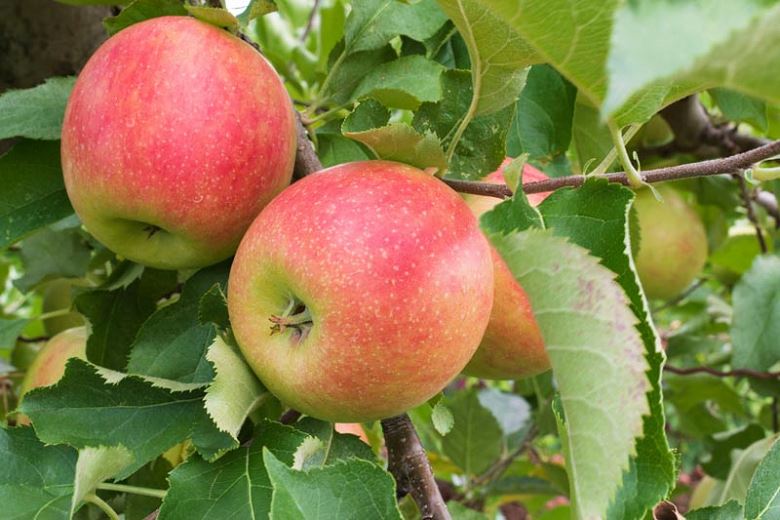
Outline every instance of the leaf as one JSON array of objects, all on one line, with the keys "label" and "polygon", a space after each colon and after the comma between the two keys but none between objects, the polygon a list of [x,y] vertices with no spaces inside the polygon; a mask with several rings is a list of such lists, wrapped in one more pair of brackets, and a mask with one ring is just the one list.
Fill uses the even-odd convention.
[{"label": "leaf", "polygon": [[226,297],[222,287],[219,283],[215,283],[210,289],[203,294],[199,301],[198,314],[198,322],[202,324],[212,323],[216,325],[221,329],[226,330],[230,325]]},{"label": "leaf", "polygon": [[24,264],[24,275],[14,281],[14,285],[23,293],[27,293],[41,282],[55,278],[79,278],[85,275],[88,269],[91,257],[91,249],[80,233],[78,228],[69,228],[57,231],[49,228],[41,231],[23,241],[20,251],[20,255]]},{"label": "leaf", "polygon": [[717,433],[707,439],[709,458],[705,458],[702,467],[707,474],[724,481],[727,477],[731,466],[731,451],[737,449],[745,449],[751,444],[763,438],[765,435],[764,429],[758,424],[752,423],[740,429]]},{"label": "leaf", "polygon": [[210,518],[217,512],[221,518],[267,518],[271,507],[272,486],[263,462],[263,448],[267,450],[287,464],[292,464],[294,452],[307,436],[303,433],[278,423],[264,421],[260,426],[260,432],[249,447],[242,447],[224,456],[215,463],[209,464],[196,455],[170,473],[170,488],[165,497],[160,513],[160,520],[188,518]]},{"label": "leaf", "polygon": [[179,0],[135,0],[126,7],[117,15],[104,20],[103,24],[108,34],[113,35],[122,30],[136,23],[162,16],[185,16],[187,11]]},{"label": "leaf", "polygon": [[142,324],[155,311],[155,300],[143,292],[141,280],[137,280],[125,289],[119,289],[111,291],[95,290],[81,294],[74,301],[76,307],[85,317],[91,325],[91,331],[87,340],[87,358],[94,363],[110,369],[124,370],[127,365],[127,360],[133,340]]},{"label": "leaf", "polygon": [[[644,119],[669,102],[710,86],[721,86],[774,102],[780,101],[780,80],[770,72],[780,58],[775,50],[780,42],[780,7],[773,3],[750,0],[722,1],[708,3],[642,0],[623,4],[616,12],[609,57],[607,64],[608,86],[602,109],[606,113],[614,113],[643,97],[639,114],[634,106],[631,119],[620,114],[623,124]],[[668,34],[675,34],[673,43]]]},{"label": "leaf", "polygon": [[439,4],[456,26],[468,49],[471,63],[472,88],[476,103],[473,116],[490,114],[498,111],[515,102],[525,82],[528,65],[542,61],[541,57],[507,24],[506,19],[497,16],[481,7],[476,0],[439,0]]},{"label": "leaf", "polygon": [[572,138],[572,128],[576,95],[576,88],[549,65],[535,65],[530,70],[525,87],[517,101],[515,116],[507,138],[507,147],[509,155],[515,157],[527,152],[531,160],[545,164],[551,163],[560,157],[565,157]]},{"label": "leaf", "polygon": [[451,433],[455,420],[452,411],[440,400],[433,406],[431,418],[435,429],[442,436],[446,436],[450,431]]},{"label": "leaf", "polygon": [[83,499],[95,491],[97,485],[113,477],[132,465],[134,461],[133,455],[127,449],[122,446],[106,447],[102,446],[97,448],[88,447],[79,451],[75,472],[75,481],[71,509],[71,515],[77,511]]},{"label": "leaf", "polygon": [[446,169],[446,160],[438,138],[431,133],[420,133],[405,123],[400,122],[387,124],[389,117],[388,111],[377,102],[372,100],[365,100],[344,121],[342,129],[345,136],[365,144],[381,159],[391,160],[406,163],[422,169],[430,167],[437,168],[440,173]]},{"label": "leaf", "polygon": [[213,369],[205,358],[207,349],[215,340],[216,330],[213,324],[200,321],[201,298],[217,284],[221,287],[226,287],[229,262],[223,262],[200,270],[185,283],[179,300],[158,310],[145,321],[138,331],[129,356],[128,372],[189,383],[203,383],[211,381],[214,375]]},{"label": "leaf", "polygon": [[349,162],[368,160],[375,158],[374,154],[367,147],[361,143],[343,136],[340,130],[342,121],[334,121],[317,129],[318,148],[317,153],[324,167],[328,167]]},{"label": "leaf", "polygon": [[297,471],[290,468],[282,462],[266,447],[263,451],[263,459],[273,486],[273,497],[271,503],[271,519],[314,518],[364,519],[368,518],[401,519],[395,498],[395,482],[391,476],[377,465],[370,462],[358,459],[338,462],[332,465],[307,471]]},{"label": "leaf", "polygon": [[225,343],[221,338],[217,337],[208,349],[206,359],[213,365],[215,375],[213,381],[206,390],[205,405],[206,410],[218,429],[229,434],[238,442],[237,436],[244,422],[250,413],[259,406],[263,400],[270,398],[270,394],[263,386],[235,348]]},{"label": "leaf", "polygon": [[49,444],[65,443],[78,448],[123,445],[134,457],[134,464],[120,474],[118,478],[124,478],[174,445],[192,436],[196,449],[212,454],[216,440],[229,445],[229,436],[218,433],[212,423],[210,432],[205,428],[210,422],[202,403],[203,392],[199,390],[173,390],[161,387],[135,376],[112,379],[92,365],[78,359],[70,359],[63,377],[56,386],[33,390],[26,395],[19,409],[31,418],[40,439]]},{"label": "leaf", "polygon": [[644,344],[633,324],[637,321],[621,288],[614,280],[615,274],[600,264],[584,250],[546,232],[533,230],[502,236],[499,230],[489,230],[491,241],[528,294],[542,333],[558,386],[566,424],[564,451],[566,455],[573,509],[578,518],[603,518],[621,483],[624,472],[629,469],[629,458],[636,454],[635,439],[641,435],[644,415],[649,411],[646,395],[651,386],[645,374],[647,367]]},{"label": "leaf", "polygon": [[759,464],[752,477],[745,501],[745,519],[775,520],[780,519],[780,441],[775,441],[769,451]]},{"label": "leaf", "polygon": [[740,503],[735,500],[732,500],[721,506],[706,507],[687,512],[685,516],[686,520],[734,520],[739,518],[743,518],[743,509]]},{"label": "leaf", "polygon": [[232,30],[236,30],[239,25],[239,20],[228,11],[222,8],[203,6],[185,5],[183,6],[190,15],[204,22],[220,28],[224,28]]},{"label": "leaf", "polygon": [[[572,131],[573,144],[576,151],[580,170],[584,173],[591,173],[608,155],[613,149],[613,143],[609,129],[602,119],[599,110],[578,96],[575,104]],[[606,171],[610,171],[615,162],[613,159],[606,167]]]},{"label": "leaf", "polygon": [[387,107],[416,110],[422,102],[435,102],[440,100],[442,96],[442,90],[440,78],[444,70],[443,66],[420,55],[402,56],[395,60],[381,64],[368,73],[362,80],[355,91],[354,97],[358,99],[366,97],[371,97],[379,101]]},{"label": "leaf", "polygon": [[44,83],[32,88],[21,90],[11,90],[0,95],[0,140],[12,137],[24,137],[32,139],[53,140],[59,140],[67,101],[76,79],[72,77],[53,77],[47,79]]},{"label": "leaf", "polygon": [[649,368],[647,376],[652,386],[647,395],[650,411],[643,419],[643,434],[636,444],[636,456],[632,457],[608,516],[615,519],[643,518],[645,511],[667,496],[676,484],[676,462],[666,439],[662,396],[660,382],[664,356],[650,317],[646,301],[642,294],[632,258],[635,244],[630,238],[635,234],[631,228],[628,209],[633,197],[632,192],[617,185],[596,181],[587,183],[579,189],[558,190],[547,198],[539,207],[546,224],[555,234],[568,237],[575,243],[586,248],[617,276],[617,281],[628,297],[630,308],[636,318],[637,325],[644,347],[644,355]]},{"label": "leaf", "polygon": [[762,132],[766,132],[768,128],[768,111],[767,104],[763,101],[747,95],[724,88],[715,88],[708,91],[715,103],[721,111],[726,119],[736,122],[745,122],[750,124]]},{"label": "leaf", "polygon": [[502,436],[502,429],[492,412],[482,406],[475,390],[468,390],[446,398],[445,403],[451,411],[454,418],[454,425],[450,432],[442,439],[442,445],[443,453],[462,469],[468,475],[477,475],[485,470],[501,456]]},{"label": "leaf", "polygon": [[[732,363],[735,368],[744,368],[762,371],[767,371],[780,361],[780,344],[774,339],[780,336],[780,258],[772,255],[756,257],[751,268],[742,277],[733,290],[733,317],[731,331],[733,354]],[[777,382],[769,381],[752,380],[751,385],[756,389],[771,395],[777,392],[780,387]]]},{"label": "leaf", "polygon": [[[328,78],[323,84],[320,94],[323,102],[331,102],[337,105],[343,105],[354,100],[354,92],[362,80],[379,66],[397,58],[395,51],[388,45],[377,49],[353,53],[347,55],[344,51],[344,42],[342,41],[333,49],[328,67],[329,73]],[[395,2],[398,0],[389,0]]]},{"label": "leaf", "polygon": [[519,433],[523,434],[530,425],[531,417],[531,409],[529,404],[521,397],[512,393],[502,392],[494,388],[486,388],[479,391],[477,395],[481,405],[492,413],[499,425],[505,437],[513,436]]},{"label": "leaf", "polygon": [[34,231],[71,215],[73,211],[65,191],[60,164],[59,141],[41,142],[21,140],[8,153],[0,157],[0,177],[3,181],[3,188],[0,192],[0,249],[4,249]]},{"label": "leaf", "polygon": [[32,428],[16,428],[8,429],[0,428],[0,458],[3,462],[0,466],[0,501],[3,505],[3,515],[7,518],[20,518],[58,519],[69,517],[77,455],[74,449],[63,446],[47,446],[37,439]]},{"label": "leaf", "polygon": [[[331,423],[309,417],[305,417],[294,424],[296,429],[310,435],[318,441],[310,446],[316,448],[303,454],[307,460],[303,461],[308,467],[328,465],[340,460],[358,458],[376,462],[376,457],[370,447],[355,435],[337,433]],[[296,461],[300,452],[296,451]]]},{"label": "leaf", "polygon": [[709,505],[721,505],[732,499],[741,502],[745,501],[752,479],[755,474],[760,463],[776,442],[776,435],[756,442],[744,450],[737,450],[732,453],[732,467],[728,477],[719,488],[714,489],[707,503]]},{"label": "leaf", "polygon": [[364,0],[353,4],[352,11],[346,21],[345,34],[345,44],[346,54],[381,48],[397,36],[403,35],[418,41],[423,41],[433,36],[447,21],[447,17],[438,7],[435,0],[423,0],[413,3],[408,3],[395,0]]},{"label": "leaf", "polygon": [[[471,179],[479,179],[496,170],[506,156],[505,144],[507,132],[514,113],[514,105],[511,104],[504,109],[472,119],[459,140],[449,167],[448,175],[458,178]],[[413,125],[418,132],[427,134],[432,133],[438,136],[444,146],[448,146],[459,125],[468,112],[472,97],[471,77],[467,71],[449,70],[442,75],[443,97],[439,103],[424,103],[414,116]]]},{"label": "leaf", "polygon": [[247,26],[250,21],[276,11],[278,10],[275,0],[250,0],[243,12],[237,16],[238,21],[240,22],[242,26]]},{"label": "leaf", "polygon": [[12,349],[15,345],[17,339],[29,321],[28,319],[0,319],[0,349]]}]

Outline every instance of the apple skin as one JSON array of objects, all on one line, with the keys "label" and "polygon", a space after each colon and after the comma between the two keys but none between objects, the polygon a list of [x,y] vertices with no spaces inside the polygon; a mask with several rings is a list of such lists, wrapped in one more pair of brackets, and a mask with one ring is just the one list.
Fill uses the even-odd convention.
[{"label": "apple skin", "polygon": [[189,17],[158,17],[126,28],[105,42],[89,60],[78,79],[68,103],[63,126],[61,152],[65,184],[71,202],[86,228],[109,249],[138,263],[164,269],[199,268],[231,256],[248,226],[263,207],[290,183],[295,154],[296,137],[293,107],[283,84],[271,66],[252,47],[223,30]]},{"label": "apple skin", "polygon": [[365,431],[360,423],[335,423],[334,428],[336,432],[344,434],[350,434],[358,437],[362,441],[367,444],[369,444]]},{"label": "apple skin", "polygon": [[[428,400],[446,386],[462,370],[475,351],[487,325],[493,298],[493,273],[490,248],[464,201],[442,182],[411,166],[385,161],[366,161],[339,165],[311,175],[292,185],[263,210],[240,243],[229,278],[228,307],[233,331],[247,361],[270,391],[291,407],[313,417],[335,422],[365,422],[397,415]],[[271,321],[300,302],[311,315],[311,325],[288,326],[273,334]],[[304,316],[300,306],[287,323]]]},{"label": "apple skin", "polygon": [[[85,327],[76,327],[61,332],[49,340],[41,350],[26,372],[21,384],[19,394],[19,403],[23,399],[24,395],[33,389],[54,384],[63,376],[67,360],[73,357],[86,359],[86,344],[87,336]],[[28,425],[30,420],[25,416],[20,414],[16,420],[17,424]]]},{"label": "apple skin", "polygon": [[[494,303],[487,329],[478,350],[464,370],[464,374],[489,379],[514,379],[536,375],[550,369],[550,362],[544,347],[542,335],[534,316],[527,295],[497,251],[492,249],[495,282],[494,289]],[[478,218],[501,202],[499,198],[468,195],[464,197],[472,211]],[[523,184],[549,179],[546,175],[529,164],[525,164],[523,170]],[[507,158],[497,170],[486,177],[482,181],[498,184],[504,184],[503,169],[512,160]],[[550,193],[528,194],[529,202],[535,206],[541,203]]]},{"label": "apple skin", "polygon": [[640,230],[640,246],[635,261],[637,271],[647,297],[651,299],[672,299],[684,291],[701,272],[706,262],[708,254],[707,233],[697,212],[687,204],[678,192],[668,185],[661,185],[656,187],[663,198],[662,202],[657,201],[649,189],[638,191],[634,204],[637,213]]}]

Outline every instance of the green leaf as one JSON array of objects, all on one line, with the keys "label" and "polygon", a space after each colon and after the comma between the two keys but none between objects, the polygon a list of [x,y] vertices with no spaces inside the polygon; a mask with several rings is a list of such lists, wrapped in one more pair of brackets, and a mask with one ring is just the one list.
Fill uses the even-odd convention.
[{"label": "green leaf", "polygon": [[217,337],[208,349],[206,359],[213,365],[215,375],[213,381],[206,390],[205,407],[207,412],[214,422],[218,429],[229,434],[238,442],[237,436],[247,416],[265,400],[271,397],[236,349]]},{"label": "green leaf", "polygon": [[202,324],[212,323],[218,326],[220,329],[225,330],[230,327],[226,297],[223,290],[223,285],[216,283],[208,290],[204,293],[199,302],[198,313],[198,321]]},{"label": "green leaf", "polygon": [[274,0],[250,0],[244,11],[236,17],[242,26],[247,26],[250,21],[276,11],[278,8]]},{"label": "green leaf", "polygon": [[452,411],[440,400],[435,403],[432,409],[431,419],[434,427],[441,436],[446,436],[450,431],[451,433],[455,420]]},{"label": "green leaf", "polygon": [[0,466],[0,501],[3,505],[3,516],[7,518],[35,518],[43,520],[57,520],[69,517],[77,454],[75,450],[64,446],[47,446],[37,439],[32,428],[18,428],[6,429],[0,428],[0,458],[3,462]]},{"label": "green leaf", "polygon": [[763,132],[766,132],[768,128],[768,111],[767,104],[763,101],[747,95],[724,88],[717,88],[709,90],[709,92],[717,106],[728,120],[736,122],[746,122]]},{"label": "green leaf", "polygon": [[775,441],[769,451],[759,464],[752,477],[745,501],[745,518],[751,520],[780,520],[780,442]]},{"label": "green leaf", "polygon": [[20,410],[30,417],[41,440],[50,444],[66,443],[78,448],[123,445],[134,455],[134,464],[121,473],[120,477],[127,476],[174,445],[192,436],[196,448],[212,454],[216,442],[229,443],[230,436],[219,433],[212,423],[210,432],[206,427],[210,422],[202,403],[203,392],[199,390],[173,390],[162,387],[138,377],[98,371],[97,367],[78,359],[71,359],[67,364],[65,374],[56,386],[33,390],[26,395]]},{"label": "green leaf", "polygon": [[[766,255],[757,257],[750,270],[745,273],[733,290],[733,317],[731,331],[733,350],[732,364],[736,368],[745,368],[762,371],[767,371],[780,361],[780,345],[775,339],[780,336],[780,257]],[[769,381],[752,380],[751,384],[755,389],[772,394],[777,392],[780,388],[777,382]]]},{"label": "green leaf", "polygon": [[621,288],[614,280],[615,274],[600,264],[584,250],[546,232],[533,230],[505,235],[494,229],[489,231],[491,241],[528,294],[545,342],[559,390],[566,426],[564,449],[567,459],[573,511],[580,518],[604,517],[622,482],[624,473],[630,468],[629,459],[636,454],[635,441],[642,433],[643,417],[649,410],[646,394],[652,387],[646,376],[645,347],[639,334],[633,326],[637,321]]},{"label": "green leaf", "polygon": [[349,162],[368,160],[375,159],[374,154],[364,145],[354,140],[348,138],[342,135],[340,129],[341,121],[333,121],[332,123],[317,129],[317,134],[318,146],[317,153],[324,167],[328,167]]},{"label": "green leaf", "polygon": [[12,349],[15,345],[17,339],[29,321],[28,319],[0,319],[0,349]]},{"label": "green leaf", "polygon": [[687,512],[685,518],[687,520],[733,520],[743,518],[743,509],[740,503],[735,500],[732,500],[721,506],[714,506],[702,508]]},{"label": "green leaf", "polygon": [[24,240],[21,246],[20,255],[24,264],[24,274],[21,278],[14,280],[14,285],[21,291],[25,293],[43,281],[55,278],[79,278],[85,275],[89,266],[91,255],[91,249],[77,228],[68,228],[57,231],[49,228],[43,230]]},{"label": "green leaf", "polygon": [[369,147],[379,158],[406,163],[422,169],[434,166],[440,173],[446,169],[446,160],[438,138],[430,132],[421,133],[405,123],[400,122],[388,124],[389,118],[389,112],[379,103],[370,99],[361,103],[345,120],[342,126],[342,130],[345,136],[360,142]]},{"label": "green leaf", "polygon": [[477,395],[481,405],[492,413],[502,430],[504,437],[516,436],[518,433],[523,434],[530,425],[531,417],[531,409],[529,404],[521,397],[512,393],[502,392],[494,388],[486,388],[479,391]]},{"label": "green leaf", "polygon": [[352,5],[352,11],[347,19],[345,30],[346,54],[381,48],[400,34],[421,42],[433,36],[447,21],[447,17],[438,7],[435,0],[423,0],[413,3],[408,3],[396,0],[363,0]]},{"label": "green leaf", "polygon": [[269,449],[265,448],[263,452],[263,459],[273,486],[273,496],[271,504],[271,519],[314,518],[364,519],[368,518],[401,519],[395,498],[395,482],[391,476],[377,465],[363,460],[340,461],[332,465],[305,471],[297,471],[290,468],[277,458]]},{"label": "green leaf", "polygon": [[491,411],[482,405],[476,391],[472,390],[459,392],[452,397],[446,397],[444,401],[454,417],[454,425],[449,433],[442,440],[442,452],[469,475],[477,475],[485,470],[501,456],[502,438],[502,431],[501,426]]},{"label": "green leaf", "polygon": [[133,464],[134,459],[132,454],[122,446],[106,447],[102,446],[97,448],[88,447],[79,451],[78,459],[76,465],[73,496],[71,506],[71,515],[77,511],[83,499],[88,495],[94,492],[98,484],[117,475]]},{"label": "green leaf", "polygon": [[744,503],[749,490],[751,481],[759,465],[776,442],[776,435],[756,442],[744,450],[734,450],[732,457],[732,467],[727,479],[721,485],[714,488],[707,500],[707,505],[721,505],[732,499]]},{"label": "green leaf", "polygon": [[111,291],[95,290],[81,294],[75,300],[75,306],[85,317],[91,326],[91,332],[87,340],[87,359],[99,365],[110,369],[125,370],[131,346],[141,325],[155,311],[155,300],[143,292],[141,280],[137,280],[125,289],[119,289]]},{"label": "green leaf", "polygon": [[0,95],[0,139],[19,136],[32,139],[59,140],[67,101],[76,79],[72,77],[53,77],[48,79],[42,84],[29,89],[8,91]]},{"label": "green leaf", "polygon": [[[340,460],[346,460],[352,458],[358,458],[376,462],[376,457],[370,447],[356,436],[349,434],[342,434],[335,431],[332,423],[319,420],[310,417],[306,417],[294,424],[295,428],[312,436],[318,442],[310,444],[314,449],[304,453],[298,450],[295,457],[296,468],[328,465]],[[305,460],[298,459],[305,456]]]},{"label": "green leaf", "polygon": [[3,179],[3,188],[0,192],[0,249],[4,249],[34,231],[71,215],[73,211],[65,191],[60,164],[59,141],[41,142],[21,140],[8,153],[0,157],[0,179]]},{"label": "green leaf", "polygon": [[[580,96],[578,96],[575,104],[572,128],[573,145],[577,155],[580,170],[584,173],[591,173],[613,149],[613,143],[609,129],[602,119],[598,110]],[[608,172],[615,161],[614,160],[607,165]]]},{"label": "green leaf", "polygon": [[541,57],[508,25],[506,19],[487,11],[474,0],[439,0],[440,6],[455,24],[468,49],[471,63],[472,89],[474,98],[474,109],[469,117],[489,114],[498,111],[515,102],[525,82],[528,65],[542,61]]},{"label": "green leaf", "polygon": [[185,5],[183,6],[190,15],[204,22],[221,28],[225,28],[233,30],[237,29],[239,25],[239,20],[228,11],[222,8],[203,6]]},{"label": "green leaf", "polygon": [[[449,175],[457,178],[474,179],[482,178],[496,169],[505,158],[506,154],[505,144],[507,132],[514,113],[514,104],[500,110],[477,117],[471,120],[460,138],[449,166]],[[443,97],[440,103],[424,103],[416,113],[413,122],[414,129],[422,133],[433,133],[441,139],[444,146],[449,146],[453,136],[469,110],[472,97],[471,77],[467,71],[449,70],[442,77]]]},{"label": "green leaf", "polygon": [[[394,50],[388,45],[377,49],[353,53],[348,55],[344,51],[344,43],[342,40],[332,51],[328,68],[329,72],[328,79],[323,85],[320,94],[323,102],[330,102],[337,105],[343,105],[354,100],[354,91],[365,77],[381,65],[397,58]],[[396,3],[396,0],[389,0]]]},{"label": "green leaf", "polygon": [[108,34],[112,35],[136,23],[144,21],[153,18],[164,16],[185,16],[187,12],[180,0],[135,0],[126,7],[118,15],[104,19],[103,24]]},{"label": "green leaf", "polygon": [[207,349],[215,340],[216,330],[213,324],[200,321],[201,298],[216,284],[226,288],[229,263],[225,262],[200,270],[185,283],[179,300],[158,310],[140,327],[131,348],[128,366],[128,372],[189,383],[202,383],[211,381],[214,374],[211,366],[205,357]]},{"label": "green leaf", "polygon": [[758,424],[752,423],[740,429],[717,433],[710,437],[706,440],[709,453],[708,460],[706,457],[702,465],[702,469],[709,475],[715,478],[723,480],[727,478],[731,465],[731,451],[737,449],[745,449],[751,444],[765,437],[764,429]]},{"label": "green leaf", "polygon": [[530,69],[526,85],[517,102],[515,116],[507,140],[508,154],[515,157],[523,153],[528,153],[531,160],[545,164],[550,163],[560,157],[565,157],[571,141],[576,92],[576,88],[549,65],[536,65]]},{"label": "green leaf", "polygon": [[643,419],[643,434],[636,444],[636,456],[631,458],[628,471],[623,475],[623,481],[607,517],[616,519],[642,518],[645,511],[667,496],[675,486],[675,460],[665,435],[663,400],[660,386],[661,372],[664,357],[643,296],[630,254],[634,248],[628,208],[633,198],[632,192],[617,185],[597,181],[587,183],[579,189],[558,190],[545,200],[539,207],[546,224],[555,234],[568,237],[575,243],[586,248],[617,276],[617,281],[628,296],[630,308],[636,318],[636,327],[640,334],[644,347],[644,355],[649,368],[647,377],[652,386],[647,395],[650,411]]},{"label": "green leaf", "polygon": [[160,520],[177,520],[183,518],[210,518],[218,511],[220,517],[245,518],[267,518],[271,507],[272,487],[263,462],[263,452],[264,448],[287,464],[292,464],[294,452],[306,438],[305,434],[291,427],[265,421],[260,426],[260,431],[250,447],[242,447],[224,456],[211,465],[196,455],[170,473],[170,488],[164,500],[160,513]]},{"label": "green leaf", "polygon": [[366,97],[372,97],[388,107],[413,110],[417,109],[422,102],[437,102],[442,98],[441,74],[445,70],[443,66],[420,55],[402,56],[396,60],[380,64],[365,76],[355,90],[354,97],[358,99]]}]

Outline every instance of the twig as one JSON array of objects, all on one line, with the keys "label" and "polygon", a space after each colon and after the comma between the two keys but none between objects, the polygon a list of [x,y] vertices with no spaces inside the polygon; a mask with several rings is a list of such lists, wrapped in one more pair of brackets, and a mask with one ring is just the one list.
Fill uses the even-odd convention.
[{"label": "twig", "polygon": [[747,183],[742,174],[734,174],[733,176],[737,182],[740,188],[740,192],[744,206],[746,210],[748,218],[755,230],[757,240],[762,254],[766,254],[768,251],[766,242],[759,222],[756,216],[753,206],[753,201],[747,186]]},{"label": "twig", "polygon": [[704,373],[719,377],[746,377],[756,379],[769,380],[780,379],[780,372],[764,372],[747,369],[734,369],[726,371],[722,371],[705,366],[684,368],[676,367],[669,365],[665,365],[663,370],[680,375],[687,375],[700,373]]},{"label": "twig", "polygon": [[780,229],[780,210],[777,199],[773,193],[759,189],[756,189],[753,194],[753,198],[758,205],[764,208],[767,212],[774,220],[776,229]]},{"label": "twig", "polygon": [[500,459],[483,473],[474,479],[473,484],[480,485],[493,481],[501,477],[505,471],[509,468],[513,461],[529,448],[532,440],[538,432],[534,425],[528,431],[520,445],[516,449]]},{"label": "twig", "polygon": [[314,0],[314,4],[309,15],[306,25],[303,32],[300,37],[300,42],[305,42],[305,41],[313,27],[314,21],[320,4],[320,0]]},{"label": "twig", "polygon": [[300,113],[296,112],[297,148],[293,176],[297,180],[322,169],[323,167],[309,139],[307,130],[302,121]]},{"label": "twig", "polygon": [[[647,183],[653,183],[688,178],[723,174],[736,172],[749,167],[754,164],[780,154],[780,139],[754,149],[732,156],[676,166],[644,171],[641,175],[642,180]],[[521,187],[526,194],[549,192],[565,187],[579,187],[589,178],[602,178],[612,183],[629,184],[627,176],[624,172],[601,175],[588,176],[578,175],[559,177],[541,181],[525,184]],[[511,190],[503,184],[494,184],[482,182],[445,179],[443,181],[458,192],[501,198],[507,198],[512,196]]]},{"label": "twig", "polygon": [[388,469],[393,475],[398,485],[398,497],[404,496],[407,492],[411,494],[420,511],[422,520],[450,520],[451,517],[435,480],[426,455],[411,420],[406,413],[395,417],[382,420],[381,423],[388,452]]},{"label": "twig", "polygon": [[695,283],[688,288],[682,293],[674,298],[651,310],[654,313],[656,313],[666,309],[667,308],[674,306],[684,300],[704,284],[708,279],[705,277],[701,278]]}]

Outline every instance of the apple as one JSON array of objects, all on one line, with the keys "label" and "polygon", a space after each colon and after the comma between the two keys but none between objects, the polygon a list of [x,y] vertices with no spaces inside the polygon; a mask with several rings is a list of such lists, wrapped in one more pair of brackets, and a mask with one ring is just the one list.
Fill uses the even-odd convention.
[{"label": "apple", "polygon": [[368,438],[363,427],[360,423],[335,423],[334,428],[336,432],[344,434],[350,434],[356,436],[365,443],[369,444]]},{"label": "apple", "polygon": [[334,422],[365,422],[397,415],[435,396],[461,371],[476,350],[487,325],[493,298],[493,271],[489,245],[464,201],[441,181],[413,167],[388,161],[365,161],[339,165],[308,176],[276,197],[254,221],[238,248],[229,277],[228,306],[233,331],[245,358],[269,390],[291,407],[310,416]]},{"label": "apple", "polygon": [[[26,393],[33,389],[54,384],[63,376],[67,360],[73,357],[86,359],[86,344],[87,336],[85,327],[76,327],[64,331],[51,338],[40,351],[35,359],[28,369],[20,387],[19,398],[20,403]],[[29,425],[29,420],[26,416],[17,415],[17,424]]]},{"label": "apple", "polygon": [[[71,292],[71,283],[65,279],[56,279],[46,284],[43,291],[43,302],[42,307],[43,313],[47,313],[72,307],[73,300]],[[47,335],[53,336],[67,329],[84,325],[84,319],[80,313],[74,311],[64,315],[48,318],[43,321],[44,329]]]},{"label": "apple", "polygon": [[[465,374],[488,379],[513,379],[532,376],[550,369],[550,362],[545,350],[542,335],[534,316],[527,295],[497,251],[492,250],[495,283],[494,288],[494,303],[487,329],[478,350],[464,370]],[[502,200],[492,197],[465,195],[465,199],[472,212],[478,217],[495,207]],[[529,164],[525,164],[523,170],[523,183],[542,181],[549,177]],[[503,169],[512,160],[507,158],[497,170],[486,177],[482,181],[498,184],[504,184]],[[529,202],[535,206],[541,203],[550,193],[528,194]]]},{"label": "apple", "polygon": [[198,268],[231,257],[248,226],[266,204],[289,184],[295,158],[296,136],[294,113],[288,94],[273,68],[249,45],[224,30],[189,17],[168,16],[137,23],[110,38],[96,51],[80,74],[67,105],[62,134],[61,156],[66,190],[81,221],[95,238],[119,255],[145,265],[165,269]]},{"label": "apple", "polygon": [[708,253],[707,235],[701,219],[694,209],[688,205],[677,191],[668,185],[661,185],[656,187],[664,200],[658,201],[649,189],[644,189],[637,192],[634,207],[637,213],[640,230],[640,246],[635,261],[637,271],[647,297],[653,299],[672,299],[685,290],[701,272],[706,262]]}]

